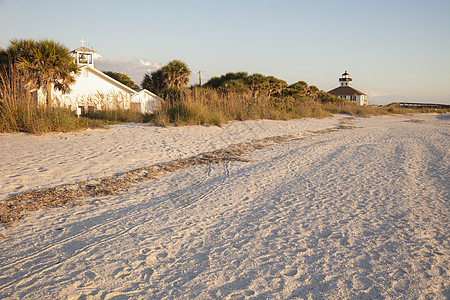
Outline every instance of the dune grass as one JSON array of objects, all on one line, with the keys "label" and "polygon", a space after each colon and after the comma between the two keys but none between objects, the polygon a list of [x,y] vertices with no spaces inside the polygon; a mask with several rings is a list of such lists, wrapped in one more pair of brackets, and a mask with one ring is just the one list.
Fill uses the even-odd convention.
[{"label": "dune grass", "polygon": [[422,108],[403,108],[395,105],[391,106],[360,106],[353,103],[347,102],[341,103],[327,103],[323,105],[324,109],[334,114],[350,114],[348,115],[367,117],[379,115],[396,114],[405,114],[428,113],[445,113],[450,111],[449,109]]},{"label": "dune grass", "polygon": [[23,88],[27,76],[11,67],[6,71],[0,72],[0,132],[27,132],[35,134],[41,134],[49,132],[66,132],[98,127],[125,122],[151,122],[158,126],[209,125],[219,126],[233,120],[256,120],[260,119],[285,120],[304,118],[321,118],[328,117],[334,114],[346,114],[366,117],[374,115],[397,114],[408,114],[422,112],[433,112],[442,113],[450,111],[443,109],[408,109],[396,107],[360,106],[350,102],[337,99],[325,102],[309,97],[294,97],[290,96],[276,97],[263,96],[255,97],[247,93],[231,92],[225,92],[203,87],[186,88],[168,91],[164,95],[165,100],[160,110],[153,114],[144,114],[125,108],[125,102],[116,97],[109,95],[100,95],[90,100],[95,107],[104,107],[100,110],[89,111],[77,118],[75,112],[67,108],[51,107],[40,106],[30,92],[30,88]]},{"label": "dune grass", "polygon": [[135,110],[130,109],[131,104],[130,97],[121,93],[112,92],[106,93],[98,92],[87,96],[83,96],[77,99],[77,103],[82,103],[90,109],[82,113],[82,116],[89,118],[89,119],[102,120],[110,124],[115,124],[125,122],[135,122],[140,123],[148,121],[148,115]]},{"label": "dune grass", "polygon": [[180,90],[175,93],[166,94],[166,101],[158,112],[151,116],[150,121],[159,126],[208,125],[214,125],[219,126],[233,120],[255,120],[259,119],[286,120],[302,118],[319,118],[328,117],[334,114],[345,114],[366,117],[378,115],[397,114],[427,113],[432,112],[443,113],[449,110],[423,109],[408,109],[396,107],[362,106],[345,100],[322,102],[311,98],[277,97],[253,97],[247,94],[229,92],[224,94],[213,89],[197,88]]},{"label": "dune grass", "polygon": [[310,117],[321,118],[330,116],[331,113],[323,109],[322,105],[318,102],[307,99],[298,100],[288,97],[280,99],[267,97],[251,97],[250,95],[238,93],[221,93],[212,89],[202,88],[182,89],[179,94],[174,97],[168,97],[160,110],[152,116],[151,121],[157,125],[164,126],[171,124],[176,126],[189,125],[215,125],[219,126],[232,120],[251,120],[262,119],[285,120],[297,118]]},{"label": "dune grass", "polygon": [[77,117],[72,110],[60,108],[48,108],[34,105],[30,105],[27,103],[17,103],[13,106],[8,103],[0,108],[0,132],[26,132],[36,134],[41,134],[51,132],[64,132],[75,131],[88,128],[94,128],[105,127],[103,122],[86,118],[77,118]]},{"label": "dune grass", "polygon": [[109,124],[116,124],[126,122],[132,122],[141,123],[145,122],[148,117],[144,114],[128,109],[123,109],[119,108],[117,109],[107,109],[101,110],[89,111],[83,114],[83,116],[92,120],[101,120],[106,122]]},{"label": "dune grass", "polygon": [[35,134],[41,134],[49,132],[63,132],[74,131],[89,128],[96,128],[105,126],[104,122],[99,121],[86,118],[78,118],[72,110],[65,108],[38,106],[29,88],[24,87],[28,81],[26,79],[26,74],[20,73],[12,67],[7,70],[3,70],[0,74],[0,132],[27,132]]}]

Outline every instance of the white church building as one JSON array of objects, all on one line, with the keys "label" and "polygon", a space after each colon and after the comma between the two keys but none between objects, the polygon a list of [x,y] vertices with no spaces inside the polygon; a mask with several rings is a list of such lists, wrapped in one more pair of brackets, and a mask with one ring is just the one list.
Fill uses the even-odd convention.
[{"label": "white church building", "polygon": [[[53,103],[64,107],[68,107],[74,110],[79,108],[83,111],[118,107],[126,109],[130,109],[144,113],[151,113],[159,109],[163,100],[153,93],[145,89],[139,90],[134,90],[100,71],[94,67],[95,51],[82,46],[76,49],[71,52],[78,67],[78,72],[75,83],[70,86],[71,92],[66,94],[54,90],[52,93]],[[38,102],[42,104],[46,104],[46,96],[43,91],[39,91],[37,97]]]},{"label": "white church building", "polygon": [[367,95],[364,93],[350,86],[352,81],[352,80],[346,70],[345,73],[343,73],[341,78],[339,78],[340,86],[332,90],[328,91],[328,93],[340,98],[347,99],[358,104],[359,105],[368,105]]}]

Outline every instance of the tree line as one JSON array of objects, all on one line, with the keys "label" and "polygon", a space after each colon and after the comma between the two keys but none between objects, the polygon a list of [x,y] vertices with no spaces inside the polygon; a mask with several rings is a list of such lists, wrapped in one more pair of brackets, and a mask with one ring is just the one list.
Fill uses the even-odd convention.
[{"label": "tree line", "polygon": [[[75,82],[76,75],[78,71],[76,64],[68,48],[60,43],[50,40],[13,39],[7,49],[0,49],[0,64],[5,69],[13,67],[19,69],[23,77],[23,86],[30,90],[42,89],[46,93],[47,105],[52,106],[52,89],[58,90],[64,93],[70,92],[70,85]],[[221,76],[212,77],[203,87],[213,89],[221,93],[226,93],[230,92],[249,95],[251,97],[281,97],[306,98],[323,101],[335,101],[338,99],[320,90],[315,86],[310,86],[302,80],[290,85],[283,80],[272,76],[267,76],[257,73],[250,75],[246,72],[231,72]],[[144,74],[141,87],[151,91],[163,97],[168,94],[173,94],[173,90],[185,89],[189,82],[191,71],[185,62],[178,60],[173,60],[162,67],[149,73]],[[110,71],[104,71],[105,74],[133,89],[139,89],[138,85],[133,82],[128,75],[122,73]]]},{"label": "tree line", "polygon": [[[289,85],[284,80],[271,76],[267,76],[257,73],[249,75],[247,72],[229,72],[224,75],[213,77],[201,87],[213,89],[221,93],[231,93],[244,94],[254,98],[263,96],[266,97],[292,97],[296,99],[306,98],[323,102],[338,101],[343,101],[321,90],[313,85],[309,85],[304,81],[299,81],[293,84]],[[169,94],[173,94],[173,89],[179,89],[188,86],[191,71],[185,63],[179,60],[174,60],[161,68],[150,73],[145,74],[141,84],[142,88],[147,89],[161,96]]]},{"label": "tree line", "polygon": [[314,85],[309,86],[305,81],[299,81],[293,84],[289,85],[283,80],[272,76],[267,76],[257,73],[250,75],[246,72],[238,72],[236,73],[228,73],[219,77],[213,77],[203,86],[208,87],[224,92],[234,92],[248,94],[253,97],[258,97],[262,96],[271,97],[292,97],[297,99],[302,98],[309,98],[314,100],[319,99],[323,101],[337,100],[334,97],[320,90]]},{"label": "tree line", "polygon": [[[213,77],[201,87],[213,89],[220,93],[231,93],[244,94],[253,98],[260,97],[273,97],[277,98],[290,97],[297,99],[305,98],[323,102],[342,101],[338,98],[320,90],[314,85],[309,85],[304,81],[299,81],[293,84],[289,85],[284,80],[271,76],[267,76],[257,73],[250,75],[246,72],[229,72],[224,75]],[[141,84],[142,88],[147,89],[163,97],[167,95],[173,95],[173,89],[179,89],[187,86],[191,73],[189,67],[182,61],[178,60],[174,60],[161,68],[150,73],[145,74]]]}]

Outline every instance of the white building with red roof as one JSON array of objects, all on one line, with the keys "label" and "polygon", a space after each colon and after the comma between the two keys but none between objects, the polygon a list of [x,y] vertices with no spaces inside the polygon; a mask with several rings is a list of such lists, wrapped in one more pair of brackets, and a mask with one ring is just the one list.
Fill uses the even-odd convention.
[{"label": "white building with red roof", "polygon": [[332,90],[328,91],[328,93],[340,98],[347,99],[358,104],[359,105],[368,105],[367,95],[364,93],[350,86],[352,81],[352,80],[346,70],[345,73],[343,73],[341,78],[339,78],[340,86]]}]

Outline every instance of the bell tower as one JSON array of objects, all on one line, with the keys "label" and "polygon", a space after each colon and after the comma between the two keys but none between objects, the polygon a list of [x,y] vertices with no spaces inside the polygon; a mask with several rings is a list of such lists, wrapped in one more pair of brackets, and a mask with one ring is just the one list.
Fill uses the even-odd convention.
[{"label": "bell tower", "polygon": [[350,86],[352,81],[352,79],[351,79],[349,74],[348,74],[346,70],[345,73],[343,73],[341,78],[339,78],[340,86]]},{"label": "bell tower", "polygon": [[77,65],[77,67],[88,65],[92,67],[94,67],[94,54],[97,52],[84,46],[85,41],[83,39],[79,42],[81,42],[82,46],[72,51],[71,52]]}]

